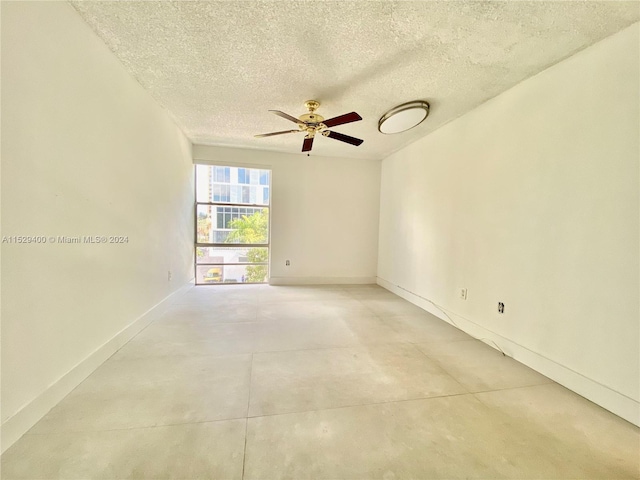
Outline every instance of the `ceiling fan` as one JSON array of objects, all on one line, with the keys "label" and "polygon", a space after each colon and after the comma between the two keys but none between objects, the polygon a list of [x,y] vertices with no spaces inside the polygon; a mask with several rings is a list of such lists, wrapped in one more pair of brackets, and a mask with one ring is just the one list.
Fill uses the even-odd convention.
[{"label": "ceiling fan", "polygon": [[362,145],[363,140],[336,132],[327,128],[362,120],[361,116],[355,112],[345,114],[325,120],[325,118],[314,111],[321,105],[318,101],[310,100],[304,103],[309,112],[296,118],[281,111],[275,110],[269,110],[269,111],[298,125],[298,130],[289,130],[256,135],[254,137],[266,137],[291,133],[296,133],[305,132],[306,134],[303,141],[302,152],[309,152],[312,148],[314,137],[318,133],[324,136],[356,146]]}]

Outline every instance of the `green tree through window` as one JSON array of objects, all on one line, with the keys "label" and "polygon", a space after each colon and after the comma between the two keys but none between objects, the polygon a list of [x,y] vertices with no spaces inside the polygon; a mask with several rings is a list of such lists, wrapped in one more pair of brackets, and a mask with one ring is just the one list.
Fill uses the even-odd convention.
[{"label": "green tree through window", "polygon": [[[262,210],[256,212],[251,215],[245,215],[240,218],[233,219],[229,223],[229,228],[233,229],[226,238],[225,243],[260,244],[266,244],[268,241],[268,210]],[[266,278],[268,269],[268,265],[250,265],[246,267],[247,276],[246,274],[245,282],[256,283],[264,282]],[[248,261],[254,263],[268,262],[268,250],[260,248],[253,248],[248,250],[247,255]]]}]

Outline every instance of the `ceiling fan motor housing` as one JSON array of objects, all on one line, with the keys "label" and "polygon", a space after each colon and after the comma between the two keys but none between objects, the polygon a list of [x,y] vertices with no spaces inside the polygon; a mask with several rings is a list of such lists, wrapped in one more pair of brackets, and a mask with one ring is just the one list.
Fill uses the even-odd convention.
[{"label": "ceiling fan motor housing", "polygon": [[299,120],[303,123],[298,124],[300,129],[307,132],[307,138],[312,138],[317,132],[321,132],[327,129],[326,125],[323,122],[325,118],[321,116],[314,113],[310,113],[299,116]]},{"label": "ceiling fan motor housing", "polygon": [[322,122],[326,119],[322,116],[314,112],[320,105],[319,101],[309,100],[304,103],[309,112],[300,116],[299,119],[302,123],[299,124],[300,129],[307,132],[306,138],[313,138],[317,132],[321,132],[328,128]]},{"label": "ceiling fan motor housing", "polygon": [[316,125],[320,124],[324,121],[324,117],[315,113],[307,113],[309,114],[304,114],[299,117],[299,120],[303,123],[304,123],[308,125]]}]

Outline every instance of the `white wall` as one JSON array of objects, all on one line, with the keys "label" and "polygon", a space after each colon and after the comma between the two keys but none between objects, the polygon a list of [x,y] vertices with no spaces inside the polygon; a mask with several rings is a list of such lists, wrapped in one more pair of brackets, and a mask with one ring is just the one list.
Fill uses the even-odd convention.
[{"label": "white wall", "polygon": [[[639,264],[639,30],[638,23],[535,76],[383,161],[378,274],[380,284],[441,315],[425,298],[442,307],[460,326],[472,333],[493,339],[509,354],[638,425],[640,421],[639,395]],[[459,288],[468,288],[468,300],[458,299]],[[496,314],[499,300],[506,304],[505,315]]]},{"label": "white wall", "polygon": [[[165,112],[150,97],[66,2],[2,2],[2,236],[41,235],[47,237],[86,235],[120,235],[129,237],[126,244],[2,244],[2,446],[4,450],[20,435],[149,319],[145,313],[192,279],[193,237],[193,170],[190,143]],[[174,274],[168,282],[168,269]]]},{"label": "white wall", "polygon": [[[377,256],[380,174],[380,161],[325,157],[312,155],[269,152],[256,150],[195,145],[193,149],[194,162],[224,165],[238,165],[272,169],[270,284],[326,283],[375,283]],[[289,267],[285,266],[287,258],[291,263]]]}]

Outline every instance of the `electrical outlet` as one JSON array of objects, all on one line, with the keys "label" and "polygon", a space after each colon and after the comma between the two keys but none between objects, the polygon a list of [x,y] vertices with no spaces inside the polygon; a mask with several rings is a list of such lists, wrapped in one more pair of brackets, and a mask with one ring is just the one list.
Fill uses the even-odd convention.
[{"label": "electrical outlet", "polygon": [[467,290],[466,288],[462,288],[461,290],[460,288],[459,297],[460,299],[465,300],[467,299]]},{"label": "electrical outlet", "polygon": [[286,266],[290,266],[290,260],[286,260],[285,264]]},{"label": "electrical outlet", "polygon": [[504,312],[505,307],[504,303],[500,302],[498,304],[498,313],[503,314]]},{"label": "electrical outlet", "polygon": [[172,273],[169,269],[168,274],[168,281],[171,281],[172,277]]}]

